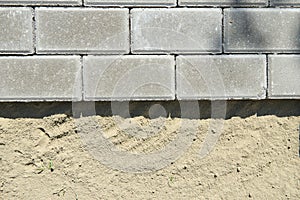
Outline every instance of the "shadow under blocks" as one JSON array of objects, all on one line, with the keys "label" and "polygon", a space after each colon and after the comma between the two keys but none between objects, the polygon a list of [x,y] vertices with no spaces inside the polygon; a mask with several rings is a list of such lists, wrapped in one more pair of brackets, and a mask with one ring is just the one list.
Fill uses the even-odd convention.
[{"label": "shadow under blocks", "polygon": [[[212,117],[212,104],[215,105],[219,102],[222,105],[223,113],[227,115],[221,117],[228,119],[236,116],[244,118],[254,115],[260,116],[273,115],[280,117],[296,116],[300,116],[300,100],[231,100],[229,101],[141,101],[119,102],[73,102],[49,102],[13,103],[0,103],[0,117],[9,118],[41,118],[56,114],[65,114],[69,116],[76,117],[93,115],[108,116],[118,115],[125,118],[143,116],[148,118],[167,117],[178,118],[183,116],[186,118],[207,119]],[[195,115],[195,102],[198,106],[197,107],[197,115]],[[148,111],[152,108],[158,108],[151,111],[151,117]],[[183,109],[181,105],[185,104],[184,113],[181,113]],[[188,110],[190,104],[191,110]],[[117,109],[117,113],[113,111]]]}]

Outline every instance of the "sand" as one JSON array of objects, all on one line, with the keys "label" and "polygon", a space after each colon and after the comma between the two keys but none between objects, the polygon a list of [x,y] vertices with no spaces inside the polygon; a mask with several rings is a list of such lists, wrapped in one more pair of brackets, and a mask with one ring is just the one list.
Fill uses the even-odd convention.
[{"label": "sand", "polygon": [[[40,119],[14,119],[0,118],[0,199],[152,199],[300,199],[300,182],[299,133],[300,117],[253,116],[245,118],[235,117],[227,120],[163,118],[150,119],[139,117],[124,119],[120,117],[103,117],[97,116],[80,119],[74,119],[65,115],[54,115]],[[137,160],[135,165],[129,159],[126,165],[121,158],[115,158],[113,151],[102,154],[97,154],[100,147],[89,145],[84,135],[99,129],[103,131],[96,137],[101,136],[127,155],[146,155],[160,151],[164,153],[168,145],[180,138],[175,145],[174,153],[161,156],[161,162],[148,160],[149,166],[143,164],[144,160]],[[199,155],[205,141],[214,143],[214,138],[208,138],[211,134],[210,129],[213,123],[224,124],[222,134],[216,131],[214,136],[219,136],[215,146],[207,156],[201,157]],[[111,160],[101,160],[101,155],[111,156]]]}]

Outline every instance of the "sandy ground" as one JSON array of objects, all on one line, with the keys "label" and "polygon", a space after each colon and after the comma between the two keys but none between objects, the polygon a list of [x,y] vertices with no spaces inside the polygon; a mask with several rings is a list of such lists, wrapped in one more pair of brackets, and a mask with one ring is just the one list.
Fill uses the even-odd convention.
[{"label": "sandy ground", "polygon": [[[235,117],[224,121],[223,131],[215,147],[209,155],[203,158],[199,158],[199,152],[207,135],[212,119],[195,120],[189,119],[167,118],[147,119],[143,117],[124,119],[116,117],[104,117],[96,116],[86,118],[85,125],[90,130],[99,128],[103,129],[103,136],[120,150],[131,153],[146,154],[163,149],[182,132],[192,141],[191,145],[178,160],[171,162],[165,167],[156,171],[136,173],[114,169],[102,163],[90,154],[90,149],[78,132],[85,130],[77,120],[63,115],[55,115],[41,119],[12,119],[0,118],[0,199],[147,199],[294,199],[300,199],[300,184],[299,131],[300,117],[252,116],[244,119]],[[119,127],[120,121],[128,125]],[[191,137],[191,131],[195,131],[195,138]],[[93,122],[98,122],[97,128]]]}]

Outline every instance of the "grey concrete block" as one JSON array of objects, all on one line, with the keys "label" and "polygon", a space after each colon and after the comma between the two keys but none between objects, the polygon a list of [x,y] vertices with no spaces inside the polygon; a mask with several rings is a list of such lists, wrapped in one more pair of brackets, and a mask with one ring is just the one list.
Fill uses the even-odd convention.
[{"label": "grey concrete block", "polygon": [[166,9],[163,8],[159,9],[133,9],[131,12],[131,32],[132,52],[144,54],[145,53],[192,53],[215,52],[221,52],[222,42],[221,43],[222,29],[222,16],[221,9],[211,9],[201,8],[203,9],[191,8],[187,9],[183,8]]},{"label": "grey concrete block", "polygon": [[81,5],[82,4],[82,0],[0,0],[0,5],[36,5],[34,6],[43,5],[56,5],[60,6],[64,5],[69,6]]},{"label": "grey concrete block", "polygon": [[34,11],[30,8],[19,8],[0,8],[0,53],[9,54],[28,54],[33,53],[33,22],[32,20],[33,16],[32,12]]},{"label": "grey concrete block", "polygon": [[179,0],[179,5],[182,6],[236,6],[234,7],[243,6],[252,6],[250,7],[259,6],[267,6],[268,4],[268,0],[238,0],[240,1],[234,0]]},{"label": "grey concrete block", "polygon": [[271,5],[274,6],[300,6],[300,0],[271,0]]},{"label": "grey concrete block", "polygon": [[84,8],[37,8],[36,12],[37,42],[37,53],[65,53],[69,54],[90,53],[114,54],[129,53],[129,13],[128,9],[106,9]]},{"label": "grey concrete block", "polygon": [[146,6],[152,6],[165,7],[176,6],[176,0],[85,0],[84,3],[85,5],[98,6],[127,6],[131,7]]},{"label": "grey concrete block", "polygon": [[204,55],[202,56],[178,56],[176,60],[176,82],[177,88],[176,92],[178,100],[199,100],[208,99],[212,100],[225,99],[264,99],[266,95],[267,82],[266,77],[266,56],[254,55]]},{"label": "grey concrete block", "polygon": [[68,101],[73,100],[77,101],[82,99],[82,92],[81,87],[82,83],[81,78],[81,65],[79,56],[29,56],[27,57],[0,57],[0,67],[1,71],[0,76],[0,101],[15,101],[19,102],[26,101]]},{"label": "grey concrete block", "polygon": [[122,101],[131,100],[173,100],[175,97],[175,61],[173,56],[155,56],[129,55],[127,56],[90,56],[84,57],[83,79],[84,81],[84,100],[101,100],[105,101],[110,100],[118,100]]},{"label": "grey concrete block", "polygon": [[300,77],[300,55],[270,55],[269,58],[269,87],[268,94],[269,98],[278,99],[300,99],[300,83],[299,85]]},{"label": "grey concrete block", "polygon": [[263,52],[267,53],[270,52],[289,53],[296,52],[300,52],[300,25],[299,21],[300,17],[300,9],[286,9],[272,8],[250,9],[242,9],[225,9],[225,31],[224,46],[225,52],[254,52],[252,53]]}]

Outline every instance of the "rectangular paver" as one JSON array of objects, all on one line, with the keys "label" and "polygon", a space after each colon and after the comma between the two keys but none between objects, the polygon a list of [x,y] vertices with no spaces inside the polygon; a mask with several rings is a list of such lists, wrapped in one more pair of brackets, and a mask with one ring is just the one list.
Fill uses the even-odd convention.
[{"label": "rectangular paver", "polygon": [[204,55],[202,56],[178,56],[176,62],[176,81],[177,89],[176,93],[179,100],[195,100],[210,99],[214,100],[223,99],[264,99],[266,96],[267,81],[266,80],[266,56],[258,55]]},{"label": "rectangular paver", "polygon": [[107,9],[85,8],[37,8],[36,12],[37,42],[37,53],[65,53],[70,54],[83,53],[103,53],[114,54],[129,53],[129,13],[128,9]]},{"label": "rectangular paver", "polygon": [[214,52],[221,52],[222,20],[222,14],[221,9],[205,9],[191,8],[187,9],[183,8],[166,9],[162,8],[163,9],[133,9],[131,12],[131,32],[132,52],[135,53],[191,53]]},{"label": "rectangular paver", "polygon": [[175,97],[175,62],[173,56],[155,56],[129,55],[127,56],[90,56],[84,57],[83,63],[84,65],[83,77],[84,83],[84,100],[100,100],[104,101],[111,100],[119,100],[123,101],[130,100],[173,100]]},{"label": "rectangular paver", "polygon": [[271,0],[271,5],[276,6],[300,6],[300,0]]},{"label": "rectangular paver", "polygon": [[161,7],[172,6],[176,6],[176,0],[86,0],[84,1],[85,5],[100,6],[127,6],[131,7],[146,6],[156,6]]},{"label": "rectangular paver", "polygon": [[41,5],[62,6],[71,6],[80,5],[82,4],[82,0],[0,0],[0,5],[33,5],[37,6]]},{"label": "rectangular paver", "polygon": [[269,93],[268,91],[269,98],[280,99],[300,99],[300,86],[299,82],[300,78],[300,55],[271,55],[269,58]]},{"label": "rectangular paver", "polygon": [[32,20],[33,16],[32,12],[34,11],[30,8],[20,8],[14,7],[16,8],[0,8],[0,54],[4,53],[5,54],[28,54],[33,53],[33,22]]},{"label": "rectangular paver", "polygon": [[81,78],[81,71],[80,56],[29,56],[27,57],[0,57],[0,67],[1,71],[0,76],[0,101],[49,101],[80,100],[82,95],[81,87],[82,83]]},{"label": "rectangular paver", "polygon": [[300,52],[300,25],[299,21],[300,17],[300,9],[281,9],[277,8],[245,9],[242,8],[238,9],[225,9],[225,45],[224,43],[225,52],[251,52],[255,53],[260,52],[276,52],[285,53]]},{"label": "rectangular paver", "polygon": [[256,6],[267,6],[268,4],[268,0],[179,0],[179,5],[184,6],[251,6],[249,7]]}]

